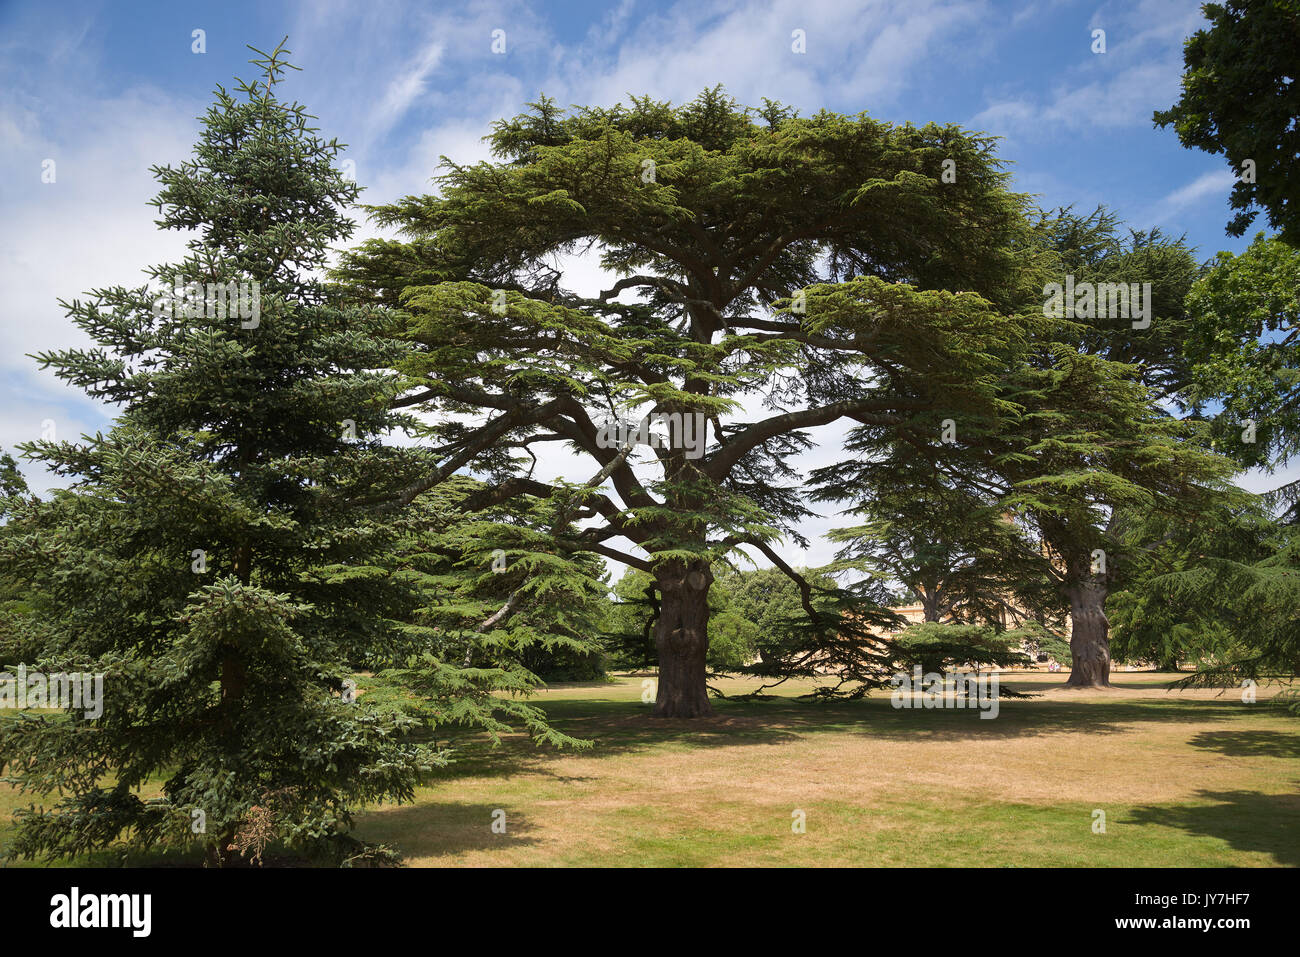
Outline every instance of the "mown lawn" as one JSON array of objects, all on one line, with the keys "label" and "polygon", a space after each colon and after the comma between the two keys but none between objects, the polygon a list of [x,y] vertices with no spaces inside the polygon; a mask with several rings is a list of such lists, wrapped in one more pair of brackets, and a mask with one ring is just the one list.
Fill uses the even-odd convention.
[{"label": "mown lawn", "polygon": [[[1265,704],[1244,705],[1236,693],[1164,691],[1169,676],[1121,672],[1111,692],[1066,691],[1060,675],[1028,674],[1009,686],[1042,693],[1035,699],[1003,700],[996,720],[965,710],[895,710],[885,693],[857,702],[823,703],[785,695],[766,701],[716,701],[716,717],[700,721],[655,721],[640,700],[642,678],[624,678],[613,685],[553,687],[540,701],[564,731],[595,741],[589,752],[553,752],[514,740],[496,749],[468,747],[451,773],[420,791],[415,806],[378,809],[361,816],[361,836],[396,844],[415,866],[686,865],[1272,866],[1300,864],[1300,723]],[[506,813],[506,834],[494,833],[490,824],[497,808]],[[1093,833],[1093,811],[1105,811],[1106,833]],[[793,812],[804,811],[806,832],[792,832]]]},{"label": "mown lawn", "polygon": [[[715,717],[697,721],[655,721],[641,700],[642,676],[628,676],[607,684],[555,686],[537,697],[559,728],[594,742],[587,751],[541,749],[519,736],[494,748],[476,737],[459,742],[458,761],[421,788],[413,805],[369,809],[359,816],[359,837],[399,847],[411,866],[869,865],[1012,866],[1300,866],[1300,722],[1267,705],[1268,688],[1249,706],[1235,692],[1165,691],[1168,676],[1119,672],[1111,692],[1066,691],[1060,675],[1022,675],[1004,684],[1042,695],[1033,699],[1002,700],[996,720],[981,720],[977,710],[895,710],[886,693],[856,702],[824,702],[795,698],[809,686],[788,687],[772,700],[717,700]],[[0,785],[0,844],[17,799]],[[1105,811],[1105,834],[1093,833],[1094,810]],[[162,864],[184,858],[151,855],[133,862]],[[505,811],[505,834],[492,831],[496,810]],[[791,829],[796,811],[804,812],[805,833]],[[739,681],[724,681],[728,694],[746,689]],[[115,855],[98,855],[93,863],[116,863]]]}]

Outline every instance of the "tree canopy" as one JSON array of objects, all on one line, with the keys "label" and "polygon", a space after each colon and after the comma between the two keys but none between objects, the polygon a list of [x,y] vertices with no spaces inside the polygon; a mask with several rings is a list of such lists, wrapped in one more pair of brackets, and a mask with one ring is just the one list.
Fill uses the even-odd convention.
[{"label": "tree canopy", "polygon": [[[527,114],[497,124],[490,139],[497,160],[464,167],[447,162],[436,196],[412,197],[371,211],[378,222],[399,227],[404,241],[371,241],[346,260],[338,275],[370,298],[398,310],[418,351],[401,365],[412,388],[400,403],[436,416],[438,466],[408,489],[409,499],[463,466],[492,473],[497,502],[524,494],[546,499],[562,491],[512,464],[533,443],[561,441],[605,471],[609,488],[584,492],[582,518],[595,520],[572,543],[653,574],[661,600],[656,636],[661,673],[656,714],[686,716],[708,713],[705,683],[707,592],[713,564],[744,543],[773,558],[770,543],[808,514],[789,457],[811,444],[805,430],[842,419],[889,426],[920,444],[935,441],[945,418],[998,415],[993,390],[1001,354],[1024,337],[1025,317],[1009,308],[1029,295],[1023,260],[1035,254],[1022,198],[1008,192],[989,139],[949,126],[900,126],[822,111],[804,119],[773,103],[746,110],[715,88],[682,107],[635,97],[630,106],[562,111],[544,97]],[[653,479],[638,464],[632,443],[609,442],[605,423],[648,415],[683,416],[698,424],[693,448],[681,423],[652,448]],[[619,280],[593,299],[564,288],[554,256],[590,249]],[[610,539],[630,540],[638,551],[614,548]]]},{"label": "tree canopy", "polygon": [[1172,108],[1154,113],[1155,122],[1162,127],[1173,125],[1183,146],[1225,156],[1236,178],[1229,205],[1238,211],[1226,228],[1232,236],[1243,236],[1262,210],[1283,241],[1294,247],[1300,246],[1300,135],[1295,119],[1300,113],[1300,3],[1295,0],[1229,0],[1225,3],[1205,3],[1202,9],[1211,26],[1197,31],[1185,43],[1181,98]]}]

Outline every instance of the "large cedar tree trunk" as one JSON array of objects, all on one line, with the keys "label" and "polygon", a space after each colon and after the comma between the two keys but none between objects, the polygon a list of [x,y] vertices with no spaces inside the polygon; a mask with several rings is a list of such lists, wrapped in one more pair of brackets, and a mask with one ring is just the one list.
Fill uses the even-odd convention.
[{"label": "large cedar tree trunk", "polygon": [[1070,601],[1072,630],[1070,643],[1072,668],[1067,687],[1109,687],[1110,659],[1108,637],[1109,622],[1103,609],[1108,587],[1099,581],[1085,581],[1068,586],[1067,593]]},{"label": "large cedar tree trunk", "polygon": [[713,577],[706,563],[662,565],[656,576],[661,596],[660,612],[655,635],[659,658],[659,675],[653,715],[657,717],[690,718],[712,715],[706,684],[707,625],[709,617],[708,592]]},{"label": "large cedar tree trunk", "polygon": [[[941,617],[938,598],[934,591],[920,593],[923,615],[923,622],[928,623],[941,623]],[[941,654],[934,656],[921,656],[920,663],[923,674],[941,674],[944,670],[944,658]]]}]

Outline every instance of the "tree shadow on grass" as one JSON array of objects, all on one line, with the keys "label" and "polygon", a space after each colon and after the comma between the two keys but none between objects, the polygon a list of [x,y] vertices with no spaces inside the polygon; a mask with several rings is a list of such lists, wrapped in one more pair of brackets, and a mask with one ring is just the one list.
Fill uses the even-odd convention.
[{"label": "tree shadow on grass", "polygon": [[[657,748],[701,749],[755,745],[793,745],[813,734],[834,732],[918,743],[1037,738],[1082,731],[1092,735],[1121,735],[1144,723],[1223,723],[1254,716],[1253,712],[1230,700],[1181,699],[1104,700],[1047,698],[1002,703],[996,719],[981,719],[979,709],[895,709],[887,694],[850,701],[816,701],[784,698],[761,701],[714,701],[715,715],[696,719],[659,719],[651,717],[649,706],[635,701],[553,701],[545,706],[551,724],[565,733],[594,742],[592,749],[576,752],[538,748],[521,735],[506,739],[498,748],[470,738],[460,741],[455,764],[434,774],[431,784],[463,776],[507,776],[520,773],[542,774],[561,779],[552,769],[554,759],[563,756],[595,761]],[[1244,742],[1253,732],[1230,732]],[[569,762],[565,766],[570,773],[582,765]]]},{"label": "tree shadow on grass", "polygon": [[893,708],[887,694],[853,701],[820,702],[786,699],[757,702],[721,702],[713,718],[684,720],[655,719],[620,701],[599,709],[549,709],[550,716],[570,734],[596,738],[599,746],[679,739],[692,746],[795,742],[809,733],[834,731],[889,738],[949,738],[1026,737],[1085,731],[1092,733],[1124,733],[1134,724],[1153,723],[1221,722],[1249,716],[1249,712],[1233,702],[1178,699],[1154,699],[1115,701],[1040,699],[1001,703],[996,718],[982,718],[979,708]]},{"label": "tree shadow on grass", "polygon": [[[478,850],[503,850],[539,843],[528,834],[537,830],[527,817],[507,806],[502,808],[488,804],[437,802],[404,805],[368,811],[359,815],[355,835],[361,839],[389,844],[400,849],[405,858],[442,857]],[[493,833],[493,813],[499,809],[505,812],[506,833]]]},{"label": "tree shadow on grass", "polygon": [[1261,730],[1240,731],[1224,730],[1199,732],[1190,742],[1193,747],[1235,757],[1261,757],[1300,758],[1300,731],[1295,733]]},{"label": "tree shadow on grass", "polygon": [[1197,797],[1219,803],[1193,806],[1158,806],[1133,809],[1129,816],[1133,823],[1173,828],[1190,834],[1221,839],[1237,850],[1267,853],[1279,864],[1285,866],[1300,866],[1300,795],[1273,795],[1252,791],[1213,792],[1199,790]]},{"label": "tree shadow on grass", "polygon": [[1029,738],[1083,732],[1093,735],[1125,734],[1144,724],[1222,723],[1251,718],[1252,714],[1241,705],[1228,701],[1151,698],[1138,700],[1074,700],[1053,698],[1010,703],[1002,702],[996,719],[983,719],[977,710],[945,709],[885,709],[897,717],[873,716],[871,725],[862,727],[863,733],[891,739],[943,740],[975,740],[993,738]]}]

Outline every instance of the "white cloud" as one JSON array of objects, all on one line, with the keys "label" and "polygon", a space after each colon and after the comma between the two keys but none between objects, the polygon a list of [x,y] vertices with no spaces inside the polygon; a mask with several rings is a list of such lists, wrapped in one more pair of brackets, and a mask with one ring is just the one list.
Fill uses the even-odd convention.
[{"label": "white cloud", "polygon": [[1140,217],[1140,221],[1157,225],[1167,220],[1179,212],[1209,197],[1217,195],[1226,202],[1227,195],[1237,180],[1230,170],[1221,169],[1204,173],[1191,182],[1171,192],[1156,202],[1145,214]]},{"label": "white cloud", "polygon": [[[752,0],[686,0],[646,14],[634,0],[625,0],[576,35],[560,37],[526,3],[500,0],[459,8],[417,8],[384,0],[359,5],[340,2],[303,5],[289,33],[294,62],[306,69],[285,82],[319,118],[323,133],[348,142],[366,203],[382,203],[428,191],[441,154],[465,164],[489,157],[483,138],[494,119],[515,114],[541,90],[567,103],[611,104],[632,92],[681,102],[720,82],[747,105],[767,96],[800,107],[879,111],[897,103],[926,68],[974,54],[1007,20],[985,0]],[[157,232],[147,200],[157,191],[147,167],[188,156],[203,105],[145,87],[98,95],[90,91],[110,88],[95,50],[86,50],[89,21],[50,36],[49,70],[0,94],[0,196],[6,228],[0,240],[0,280],[10,292],[2,336],[6,403],[0,418],[0,445],[31,438],[44,419],[53,417],[62,437],[102,427],[106,410],[36,369],[22,353],[86,343],[55,303],[100,285],[143,283],[142,266],[176,258],[184,237]],[[1111,129],[1149,122],[1151,109],[1172,102],[1187,11],[1166,0],[1144,0],[1135,13],[1103,6],[1112,58],[1083,59],[1046,94],[1002,95],[976,118],[992,132]],[[548,443],[539,449],[538,478],[584,481],[595,471],[589,461]],[[821,534],[844,520],[828,513],[802,525],[813,546],[779,549],[791,564],[824,564],[835,550]],[[591,253],[563,259],[566,286],[591,296],[610,281]],[[796,462],[806,470],[838,455],[847,425],[840,423],[816,430],[820,444]],[[1206,176],[1164,198],[1171,211],[1223,186]],[[40,184],[40,160],[49,156],[58,162],[58,183]],[[508,54],[490,54],[491,30],[507,30]],[[791,52],[791,31],[806,31],[807,53]],[[764,414],[752,396],[742,418]],[[1022,20],[1037,15],[1037,3],[1014,15]],[[79,64],[75,74],[58,66],[72,58]],[[378,233],[364,224],[356,240]]]},{"label": "white cloud", "polygon": [[[1169,107],[1178,97],[1182,67],[1182,41],[1203,21],[1197,4],[1179,0],[1144,0],[1137,4],[1105,4],[1090,18],[1088,31],[1080,31],[1077,60],[1062,67],[1045,95],[1036,85],[1005,92],[972,118],[971,125],[999,135],[1058,141],[1071,134],[1093,130],[1113,132],[1128,127],[1150,127],[1153,111]],[[1095,28],[1106,30],[1106,53],[1091,53],[1090,31]],[[1033,4],[1019,12],[1012,25],[1034,15],[1038,10]]]},{"label": "white cloud", "polygon": [[1179,71],[1169,59],[1158,62],[1145,61],[1079,85],[1057,84],[1049,96],[1040,101],[1030,93],[994,102],[970,119],[970,127],[1009,137],[1062,141],[1084,131],[1116,131],[1128,127],[1150,127],[1153,112],[1172,103],[1177,96]]},{"label": "white cloud", "polygon": [[441,43],[431,43],[401,72],[390,80],[387,88],[369,117],[366,142],[371,142],[389,131],[394,124],[403,117],[411,106],[425,91],[429,76],[441,60],[444,48]]},{"label": "white cloud", "polygon": [[[144,284],[144,266],[177,258],[185,243],[182,234],[160,232],[153,222],[157,212],[146,204],[158,189],[147,168],[152,164],[177,163],[190,155],[197,106],[144,87],[103,99],[79,100],[52,86],[48,92],[52,108],[36,112],[21,105],[14,96],[0,100],[0,182],[10,184],[2,199],[5,228],[0,237],[0,286],[7,290],[5,320],[0,326],[0,360],[6,397],[0,417],[0,446],[40,438],[41,422],[53,419],[61,439],[104,428],[108,417],[105,408],[36,366],[28,353],[89,345],[88,337],[69,322],[57,300],[84,299],[86,291],[103,286]],[[24,470],[37,490],[50,488],[52,478],[28,463]],[[42,161],[54,159],[54,183],[41,182]]]},{"label": "white cloud", "polygon": [[[832,0],[778,0],[770,3],[682,2],[643,20],[614,55],[583,47],[560,50],[548,88],[564,91],[564,101],[611,103],[632,92],[680,102],[693,98],[700,90],[721,83],[741,102],[758,106],[764,96],[809,110],[832,104],[852,104],[852,109],[878,109],[895,101],[914,71],[937,55],[959,53],[969,39],[968,30],[987,16],[988,5],[980,0],[934,0],[843,3]],[[807,53],[792,52],[792,31],[804,30]]]}]

